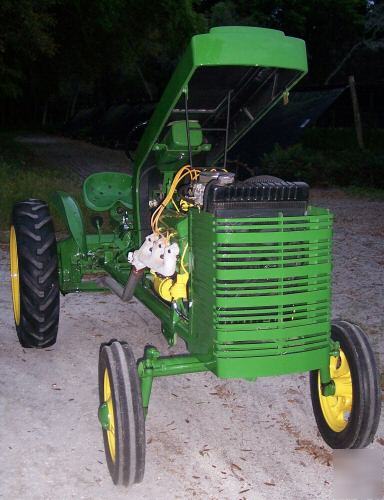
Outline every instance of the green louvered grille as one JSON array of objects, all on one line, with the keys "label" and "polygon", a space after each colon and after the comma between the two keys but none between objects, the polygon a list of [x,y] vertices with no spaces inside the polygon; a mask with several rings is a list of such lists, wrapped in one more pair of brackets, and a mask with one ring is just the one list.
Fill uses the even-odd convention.
[{"label": "green louvered grille", "polygon": [[[332,218],[327,210],[311,207],[308,215],[270,218],[243,218],[231,219],[215,218],[209,214],[198,214],[193,222],[193,242],[195,246],[197,241],[205,241],[204,247],[194,248],[194,271],[193,282],[195,311],[193,320],[196,328],[213,341],[215,357],[220,358],[242,358],[283,355],[327,349],[329,345],[331,281],[331,246]],[[204,343],[201,332],[200,340]]]}]

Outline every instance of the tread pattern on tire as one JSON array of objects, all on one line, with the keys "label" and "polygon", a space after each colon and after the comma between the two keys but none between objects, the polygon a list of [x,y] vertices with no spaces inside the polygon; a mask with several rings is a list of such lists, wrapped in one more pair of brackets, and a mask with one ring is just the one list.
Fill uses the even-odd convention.
[{"label": "tread pattern on tire", "polygon": [[[353,407],[348,425],[342,432],[336,433],[329,428],[322,414],[318,393],[318,372],[314,371],[310,373],[311,398],[315,417],[320,433],[329,446],[338,449],[351,449],[364,448],[373,441],[379,422],[381,410],[380,404],[381,398],[378,369],[373,351],[367,336],[360,327],[346,321],[340,320],[332,322],[332,338],[339,341],[349,363],[353,382]],[[355,365],[358,361],[359,366]]]},{"label": "tread pattern on tire", "polygon": [[12,215],[12,222],[16,233],[19,267],[20,299],[20,324],[16,326],[19,339],[23,347],[47,348],[56,342],[58,328],[60,299],[59,295],[58,266],[56,242],[52,219],[48,206],[45,202],[35,199],[31,199],[15,203]]},{"label": "tread pattern on tire", "polygon": [[108,467],[114,483],[128,486],[136,483],[140,483],[143,479],[145,467],[145,422],[141,399],[141,389],[135,359],[131,349],[127,343],[121,343],[117,341],[113,341],[108,345],[103,346],[100,352],[99,373],[100,403],[103,403],[103,391],[104,369],[109,370],[115,413],[116,457],[114,463],[109,453],[108,442],[105,430],[103,433]]}]

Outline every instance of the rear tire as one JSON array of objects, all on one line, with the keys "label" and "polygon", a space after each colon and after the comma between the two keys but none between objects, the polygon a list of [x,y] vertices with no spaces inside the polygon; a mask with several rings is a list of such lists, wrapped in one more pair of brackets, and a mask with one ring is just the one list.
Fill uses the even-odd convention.
[{"label": "rear tire", "polygon": [[145,422],[142,404],[140,384],[134,355],[128,344],[112,341],[109,345],[105,345],[101,348],[99,358],[99,395],[100,399],[99,418],[102,424],[105,451],[108,468],[114,484],[128,486],[143,481],[145,465]]},{"label": "rear tire", "polygon": [[13,208],[10,235],[11,273],[12,293],[16,328],[19,340],[22,346],[28,348],[47,348],[56,342],[58,328],[60,303],[56,241],[52,220],[47,203],[40,200],[30,199],[15,204]]},{"label": "rear tire", "polygon": [[[318,371],[311,371],[310,376],[310,387],[313,410],[320,434],[330,447],[336,449],[364,448],[373,441],[379,422],[381,409],[380,405],[381,395],[378,371],[374,354],[370,345],[368,338],[361,328],[346,321],[334,321],[332,325],[331,338],[340,343],[340,357],[331,359],[334,364],[334,373],[333,377],[337,388],[339,379],[339,395],[325,397],[321,395]],[[351,397],[347,396],[348,390]],[[349,397],[350,401],[345,404]]]}]

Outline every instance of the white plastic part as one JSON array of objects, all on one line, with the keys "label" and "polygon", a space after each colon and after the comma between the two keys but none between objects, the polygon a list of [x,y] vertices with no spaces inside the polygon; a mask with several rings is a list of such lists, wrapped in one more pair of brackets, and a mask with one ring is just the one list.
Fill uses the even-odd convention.
[{"label": "white plastic part", "polygon": [[171,276],[175,273],[176,269],[177,256],[179,255],[179,247],[177,243],[169,244],[166,239],[153,233],[147,237],[141,247],[137,250],[128,254],[128,261],[138,270],[148,267],[150,270],[162,275],[163,276]]},{"label": "white plastic part", "polygon": [[161,268],[155,271],[165,276],[171,276],[175,273],[176,269],[176,265],[177,257],[179,254],[179,247],[177,243],[173,243],[173,244],[166,246],[164,251],[163,264]]},{"label": "white plastic part", "polygon": [[147,263],[148,259],[152,256],[152,251],[154,244],[158,239],[158,235],[152,234],[145,238],[145,240],[141,247],[137,250],[128,254],[128,261],[138,270],[148,267]]}]

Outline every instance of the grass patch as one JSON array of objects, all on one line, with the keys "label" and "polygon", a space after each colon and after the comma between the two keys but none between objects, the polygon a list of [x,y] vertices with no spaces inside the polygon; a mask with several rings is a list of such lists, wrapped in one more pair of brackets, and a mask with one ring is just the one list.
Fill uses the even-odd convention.
[{"label": "grass patch", "polygon": [[49,203],[54,221],[56,231],[65,231],[65,226],[54,206],[50,203],[53,192],[57,190],[64,190],[70,193],[80,202],[81,198],[81,181],[76,174],[39,163],[33,153],[24,145],[16,141],[13,134],[1,133],[0,138],[0,184],[1,188],[0,197],[0,230],[8,230],[13,204],[18,201],[24,200],[28,198],[39,198]]}]

